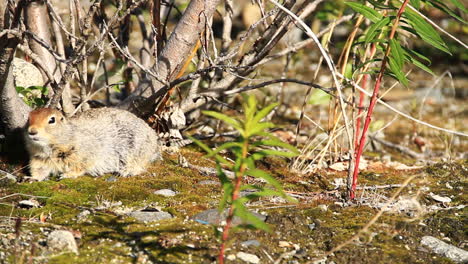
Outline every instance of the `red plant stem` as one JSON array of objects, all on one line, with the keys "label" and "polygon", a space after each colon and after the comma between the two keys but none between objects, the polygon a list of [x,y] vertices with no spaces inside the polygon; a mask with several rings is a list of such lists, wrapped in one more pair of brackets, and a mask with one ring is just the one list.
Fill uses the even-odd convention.
[{"label": "red plant stem", "polygon": [[[359,165],[366,139],[367,132],[371,121],[371,117],[377,100],[377,96],[379,91],[383,76],[385,71],[386,65],[391,48],[390,49],[390,44],[387,44],[386,52],[384,58],[383,58],[381,67],[375,83],[373,93],[369,105],[362,133],[356,155],[356,159],[355,163],[352,186],[349,195],[350,199],[354,199],[357,182],[357,178],[359,171]],[[399,10],[395,21],[393,25],[390,33],[389,40],[393,39],[401,17],[407,4],[408,4],[409,0],[405,0]]]},{"label": "red plant stem", "polygon": [[[355,140],[355,149],[357,150],[359,145],[358,142],[360,141],[358,141],[360,133],[360,128],[362,120],[361,114],[364,101],[364,92],[360,90],[360,94],[358,108],[358,117],[356,121],[356,125]],[[361,82],[361,87],[364,89],[366,89],[368,76],[369,75],[365,74]]]},{"label": "red plant stem", "polygon": [[[356,122],[355,144],[355,152],[354,154],[356,155],[358,147],[359,138],[362,119],[361,115],[362,113],[363,106],[365,95],[363,91],[360,91],[359,105],[358,108],[358,118]],[[361,87],[366,90],[367,88],[368,78],[368,74],[365,74],[361,82]],[[369,53],[369,57],[371,60],[374,56],[376,51],[376,44],[372,43]],[[366,70],[364,71],[367,71],[367,67]]]},{"label": "red plant stem", "polygon": [[[218,258],[219,264],[224,264],[224,258],[226,245],[229,235],[229,231],[232,224],[232,219],[233,221],[235,207],[232,202],[226,220],[226,224],[223,229],[222,238],[222,243],[220,247],[220,250]],[[231,201],[233,202],[238,199],[245,169],[246,169],[246,164],[243,162],[238,172],[235,181],[235,185],[233,190],[232,197]],[[245,139],[243,146],[242,155],[242,159],[245,159],[247,157],[248,149],[248,139]]]}]

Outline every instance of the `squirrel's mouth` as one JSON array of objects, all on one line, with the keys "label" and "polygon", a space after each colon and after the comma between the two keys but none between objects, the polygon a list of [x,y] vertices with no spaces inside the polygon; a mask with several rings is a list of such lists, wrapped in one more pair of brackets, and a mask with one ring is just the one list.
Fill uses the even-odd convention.
[{"label": "squirrel's mouth", "polygon": [[29,135],[29,139],[33,142],[37,144],[39,144],[43,143],[42,137],[41,139],[39,136],[33,135],[35,136]]}]

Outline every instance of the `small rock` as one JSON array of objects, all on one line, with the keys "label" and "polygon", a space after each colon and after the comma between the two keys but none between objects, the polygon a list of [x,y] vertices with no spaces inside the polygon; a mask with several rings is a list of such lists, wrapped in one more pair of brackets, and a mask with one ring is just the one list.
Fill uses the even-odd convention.
[{"label": "small rock", "polygon": [[326,257],[321,259],[320,259],[313,262],[311,263],[314,264],[326,264],[327,258]]},{"label": "small rock", "polygon": [[60,251],[70,251],[76,254],[78,254],[78,248],[75,239],[73,235],[70,231],[62,230],[55,230],[48,235],[47,242],[48,247],[53,250]]},{"label": "small rock", "polygon": [[430,236],[424,236],[421,241],[422,245],[427,247],[435,253],[446,257],[457,263],[464,263],[468,262],[468,252],[464,250],[454,246],[446,243],[434,237]]},{"label": "small rock", "polygon": [[149,222],[158,221],[166,219],[170,219],[174,217],[170,214],[166,212],[162,211],[135,211],[127,214],[127,215],[136,219],[141,222],[145,222],[145,223]]},{"label": "small rock", "polygon": [[21,59],[15,58],[12,63],[13,69],[13,74],[16,86],[27,88],[33,86],[44,86],[44,81],[41,73],[39,69],[31,63]]},{"label": "small rock", "polygon": [[308,226],[310,230],[314,230],[316,228],[316,224],[314,223],[309,224]]},{"label": "small rock", "polygon": [[243,252],[238,252],[236,256],[243,261],[249,263],[255,264],[260,263],[260,260],[258,256],[251,254]]},{"label": "small rock", "polygon": [[243,247],[247,247],[251,246],[258,247],[261,245],[259,241],[257,240],[249,240],[242,242],[239,244]]},{"label": "small rock", "polygon": [[348,166],[343,162],[338,162],[336,163],[335,163],[329,166],[330,169],[337,171],[342,171],[346,170]]},{"label": "small rock", "polygon": [[205,180],[201,181],[197,184],[204,185],[220,185],[220,183],[216,181],[212,180]]},{"label": "small rock", "polygon": [[336,188],[343,187],[341,186],[346,186],[346,183],[345,183],[343,178],[335,178],[332,183],[335,187]]},{"label": "small rock", "polygon": [[229,254],[226,258],[231,261],[234,261],[236,258],[237,257],[233,254]]},{"label": "small rock", "polygon": [[109,177],[105,180],[108,182],[116,182],[118,180],[117,177],[112,175],[112,176]]},{"label": "small rock", "polygon": [[[220,225],[226,218],[228,210],[224,211],[222,217],[221,215],[217,209],[209,209],[195,215],[192,219],[198,222],[203,224],[207,224]],[[231,225],[236,226],[242,223],[242,220],[238,217],[234,217],[234,218]],[[250,212],[253,214],[258,218],[263,221],[265,221],[266,217],[266,216],[254,212]]]},{"label": "small rock", "polygon": [[429,195],[433,200],[444,203],[450,203],[452,201],[451,198],[447,197],[440,196],[431,192],[430,194],[429,192]]},{"label": "small rock", "polygon": [[204,126],[200,128],[199,128],[197,132],[202,135],[208,136],[213,135],[215,134],[215,130],[212,128],[208,126]]},{"label": "small rock", "polygon": [[159,195],[166,197],[171,197],[176,195],[176,192],[172,190],[168,189],[160,189],[162,190],[158,190],[154,192],[154,194]]},{"label": "small rock", "polygon": [[28,200],[23,200],[18,203],[18,206],[21,208],[27,209],[36,208],[40,207],[40,203],[36,200],[34,199],[30,199]]},{"label": "small rock", "polygon": [[287,248],[292,247],[292,243],[291,243],[287,241],[279,241],[278,246],[282,248]]},{"label": "small rock", "polygon": [[92,213],[88,210],[85,210],[81,212],[77,215],[77,220],[78,222],[82,222],[86,220],[86,218]]},{"label": "small rock", "polygon": [[328,206],[324,204],[321,204],[316,207],[319,208],[321,211],[326,212],[328,210]]}]

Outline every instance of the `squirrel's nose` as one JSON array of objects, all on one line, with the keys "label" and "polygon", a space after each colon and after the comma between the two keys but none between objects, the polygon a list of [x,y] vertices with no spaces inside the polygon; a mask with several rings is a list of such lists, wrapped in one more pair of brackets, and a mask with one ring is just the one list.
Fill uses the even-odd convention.
[{"label": "squirrel's nose", "polygon": [[32,136],[38,134],[38,131],[36,129],[32,128],[28,129],[29,136],[30,135]]}]

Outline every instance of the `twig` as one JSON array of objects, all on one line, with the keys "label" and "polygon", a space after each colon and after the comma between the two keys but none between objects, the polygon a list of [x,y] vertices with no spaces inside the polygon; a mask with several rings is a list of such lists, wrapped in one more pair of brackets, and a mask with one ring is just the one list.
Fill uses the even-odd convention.
[{"label": "twig", "polygon": [[386,184],[388,185],[383,185],[365,186],[360,186],[355,189],[362,190],[369,190],[384,189],[395,188],[399,188],[403,186],[402,184]]},{"label": "twig", "polygon": [[[62,94],[62,107],[65,114],[68,115],[74,110],[74,108],[71,97],[70,84],[67,80],[64,86]],[[65,58],[65,52],[63,39],[62,34],[60,31],[59,23],[56,19],[52,21],[52,26],[54,33],[56,41],[57,52],[61,57]],[[56,71],[55,78],[58,79],[62,78],[62,76],[66,69],[66,65],[61,62],[57,62],[61,71]],[[52,7],[47,1],[50,11]]]},{"label": "twig", "polygon": [[232,41],[231,36],[232,27],[233,7],[233,0],[225,0],[224,6],[225,12],[224,16],[223,17],[223,24],[222,43],[221,56],[224,56],[228,49]]},{"label": "twig", "polygon": [[395,144],[390,142],[371,135],[369,135],[369,139],[370,138],[385,146],[398,150],[398,151],[411,157],[412,158],[416,159],[421,160],[425,159],[427,157],[423,154],[417,153],[403,146]]},{"label": "twig", "polygon": [[7,196],[0,197],[0,201],[1,200],[9,198],[16,196],[24,196],[34,198],[44,198],[46,199],[51,197],[42,196],[38,196],[26,194],[20,193],[12,193],[14,194],[5,195]]}]

